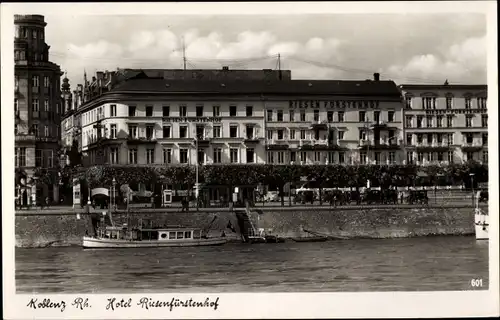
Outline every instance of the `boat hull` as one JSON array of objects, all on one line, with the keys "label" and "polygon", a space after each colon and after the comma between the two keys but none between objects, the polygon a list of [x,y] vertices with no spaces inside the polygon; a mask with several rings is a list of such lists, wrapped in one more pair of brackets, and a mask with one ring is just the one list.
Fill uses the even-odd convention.
[{"label": "boat hull", "polygon": [[489,227],[489,216],[484,214],[479,213],[475,213],[475,231],[476,239],[479,240],[489,240],[489,233],[488,235]]},{"label": "boat hull", "polygon": [[205,246],[214,246],[226,244],[227,239],[222,237],[202,239],[192,239],[179,241],[171,240],[168,241],[154,240],[134,241],[114,239],[104,239],[88,237],[84,237],[82,245],[84,249],[107,248],[139,248],[162,247],[182,247]]}]

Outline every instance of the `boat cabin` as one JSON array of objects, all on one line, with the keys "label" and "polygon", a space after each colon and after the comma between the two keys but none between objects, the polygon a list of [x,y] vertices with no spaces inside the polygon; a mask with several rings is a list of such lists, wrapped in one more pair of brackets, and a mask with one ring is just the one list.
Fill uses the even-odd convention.
[{"label": "boat cabin", "polygon": [[99,234],[99,237],[109,239],[126,240],[149,241],[147,240],[162,241],[168,241],[189,240],[205,238],[206,237],[200,229],[178,228],[167,228],[163,229],[149,228],[129,228],[125,225],[123,226],[107,226],[105,230]]}]

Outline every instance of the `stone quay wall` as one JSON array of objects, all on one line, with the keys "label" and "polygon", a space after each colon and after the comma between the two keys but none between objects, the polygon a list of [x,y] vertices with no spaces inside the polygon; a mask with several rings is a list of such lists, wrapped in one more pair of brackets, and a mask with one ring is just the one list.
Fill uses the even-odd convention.
[{"label": "stone quay wall", "polygon": [[[418,207],[414,206],[396,207],[392,206],[376,207],[287,207],[251,208],[246,211],[250,220],[255,228],[262,228],[269,234],[285,238],[306,237],[310,235],[304,229],[333,237],[348,238],[392,238],[439,235],[474,235],[474,207],[463,206],[436,206]],[[75,212],[59,213],[52,213],[46,212],[16,212],[15,222],[16,247],[37,247],[81,245],[82,237],[87,233],[92,233],[92,216],[99,217],[99,213],[89,214],[81,214],[78,220]],[[205,210],[187,212],[171,211],[141,212],[129,215],[131,219],[151,220],[155,226],[174,225],[203,228],[211,225],[211,233],[219,235],[223,229],[229,241],[241,241],[244,230],[240,230],[241,222],[236,213],[227,209]],[[125,222],[127,215],[123,213],[113,213],[113,220],[119,223]],[[483,210],[489,210],[484,206]]]}]

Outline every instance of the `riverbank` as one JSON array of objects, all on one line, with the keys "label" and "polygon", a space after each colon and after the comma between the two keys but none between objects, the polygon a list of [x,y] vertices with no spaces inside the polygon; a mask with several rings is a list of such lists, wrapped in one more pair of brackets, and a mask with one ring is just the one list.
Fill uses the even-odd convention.
[{"label": "riverbank", "polygon": [[[262,228],[268,233],[285,238],[304,237],[308,236],[304,229],[335,237],[350,238],[394,238],[439,235],[474,235],[474,210],[472,206],[457,205],[435,206],[430,205],[425,207],[419,206],[401,205],[399,206],[371,206],[319,207],[279,207],[240,209],[233,211],[226,209],[205,209],[198,211],[182,212],[172,209],[140,209],[130,217],[150,220],[156,225],[179,225],[197,227],[206,227],[210,225],[213,233],[220,233],[223,229],[229,241],[241,241],[243,234],[247,232],[250,225],[241,221],[241,214],[246,214],[255,228]],[[38,211],[29,210],[16,212],[15,223],[16,247],[34,248],[39,247],[80,245],[82,237],[91,229],[91,215],[80,213],[80,220],[74,211],[53,211],[49,209]],[[126,212],[113,213],[113,219],[119,223],[126,219]],[[92,213],[99,214],[103,210]],[[487,205],[483,209],[487,211]]]}]

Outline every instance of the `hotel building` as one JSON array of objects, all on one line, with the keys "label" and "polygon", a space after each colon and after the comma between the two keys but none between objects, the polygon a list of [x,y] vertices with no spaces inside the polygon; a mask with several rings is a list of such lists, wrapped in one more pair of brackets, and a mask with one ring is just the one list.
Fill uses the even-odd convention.
[{"label": "hotel building", "polygon": [[61,114],[62,116],[60,83],[61,71],[59,66],[49,61],[49,46],[45,41],[45,28],[46,24],[42,15],[15,15],[14,19],[15,29],[14,47],[15,77],[15,96],[14,100],[15,118],[15,166],[22,174],[22,179],[16,186],[16,196],[19,192],[21,196],[21,203],[25,205],[33,202],[37,195],[43,198],[48,197],[54,201],[58,202],[58,185],[48,186],[36,185],[31,183],[36,168],[43,168],[57,172],[58,163],[57,154],[59,149]]},{"label": "hotel building", "polygon": [[406,162],[420,165],[435,164],[461,163],[470,160],[474,160],[484,163],[488,163],[488,124],[487,101],[487,85],[453,85],[445,84],[443,85],[401,85],[400,88],[405,99],[404,120],[404,130],[406,153]]},{"label": "hotel building", "polygon": [[[188,164],[235,163],[364,164],[368,163],[387,164],[401,163],[404,159],[402,104],[401,93],[393,81],[381,81],[377,73],[372,80],[350,81],[324,80],[291,80],[290,71],[254,70],[223,70],[183,70],[182,77],[170,70],[152,70],[117,72],[112,73],[108,82],[94,96],[85,98],[80,106],[70,116],[81,116],[82,150],[87,156],[89,164],[140,164],[149,165]],[[85,84],[83,91],[88,92]]]}]

